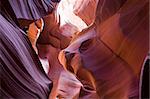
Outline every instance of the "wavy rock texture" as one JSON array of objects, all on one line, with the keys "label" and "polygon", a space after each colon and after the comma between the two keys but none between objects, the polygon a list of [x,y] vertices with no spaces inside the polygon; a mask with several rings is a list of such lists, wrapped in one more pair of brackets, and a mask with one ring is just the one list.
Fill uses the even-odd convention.
[{"label": "wavy rock texture", "polygon": [[[78,75],[78,72],[82,71],[82,68],[88,72],[92,75],[93,79],[89,81],[94,80],[96,89],[93,88],[101,99],[121,99],[134,98],[138,98],[139,94],[139,86],[140,74],[141,70],[144,60],[148,53],[148,0],[143,1],[137,0],[117,0],[119,1],[113,0],[99,0],[98,5],[96,11],[96,17],[94,23],[86,29],[79,33],[72,39],[71,43],[64,51],[60,53],[60,60],[66,69],[77,75],[80,80],[80,75]],[[95,9],[91,9],[86,12],[87,16]],[[76,54],[81,58],[73,58],[77,55]],[[84,21],[85,16],[84,18],[79,14]],[[84,75],[86,78],[86,72]],[[88,77],[85,80],[87,81]]]},{"label": "wavy rock texture", "polygon": [[[4,77],[3,82],[8,86],[2,87],[4,96],[11,97],[29,95],[26,97],[33,97],[45,99],[45,97],[51,99],[61,98],[68,99],[138,99],[140,91],[139,85],[141,72],[144,60],[148,53],[149,26],[148,21],[149,21],[148,8],[149,0],[75,0],[61,0],[60,4],[53,3],[46,0],[35,2],[36,0],[31,1],[31,0],[24,1],[18,0],[16,3],[11,0],[9,0],[15,15],[19,22],[21,28],[29,24],[28,37],[31,44],[23,34],[19,34],[21,30],[9,23],[2,15],[0,25],[4,28],[0,28],[2,37],[1,49],[4,53],[2,56],[2,60],[5,65],[2,73]],[[7,82],[12,83],[12,87],[15,91],[7,93],[6,89],[11,89]],[[19,53],[18,58],[14,59],[10,56],[8,52],[12,52],[14,56],[18,57],[14,54]],[[16,79],[23,84],[21,85],[13,80]],[[6,67],[10,66],[12,66],[11,70],[8,71]],[[19,78],[18,73],[26,75]],[[22,67],[27,71],[20,70],[20,63]],[[8,66],[8,60],[14,64]],[[12,73],[13,77],[8,76],[8,72]],[[16,41],[20,43],[19,48],[18,49]],[[41,17],[43,18],[44,26],[42,24]],[[5,27],[3,23],[8,26],[9,30]],[[41,68],[40,59],[44,69]],[[10,31],[15,34],[16,35],[11,35]],[[31,92],[24,92],[28,89]],[[29,84],[30,79],[33,83]],[[16,59],[21,58],[21,61]],[[34,49],[38,55],[35,54]],[[23,9],[19,9],[20,6]],[[54,10],[53,7],[57,7]],[[28,64],[26,68],[25,64]],[[27,76],[28,73],[31,76]],[[9,79],[13,79],[11,82]],[[51,82],[53,82],[53,88]],[[20,93],[16,93],[18,90]],[[44,73],[44,70],[47,74]],[[15,70],[13,70],[15,66]]]},{"label": "wavy rock texture", "polygon": [[[67,98],[77,98],[78,96],[83,99],[109,98],[112,99],[138,98],[139,94],[139,81],[140,73],[144,59],[148,52],[148,1],[144,1],[136,0],[133,1],[129,0],[121,0],[117,1],[113,0],[101,0],[97,1],[93,0],[69,1],[71,0],[66,1],[62,0],[59,5],[57,11],[60,16],[60,27],[55,18],[54,13],[44,18],[47,27],[44,28],[43,35],[45,35],[42,40],[42,34],[38,40],[39,45],[39,56],[48,58],[50,67],[48,75],[53,80],[54,86],[50,98],[54,98],[57,96]],[[61,77],[61,75],[64,71],[66,75],[74,74],[77,78],[72,77],[68,76]],[[69,95],[68,92],[69,89],[73,89],[75,94]],[[74,86],[70,86],[73,79],[74,85],[78,85],[78,87]],[[48,31],[51,34],[48,39],[46,39]],[[41,45],[48,41],[50,45]],[[77,77],[82,84],[82,85],[78,84]],[[66,48],[62,52],[60,49]],[[65,39],[71,39],[66,42],[65,40]],[[59,60],[57,59],[59,54]],[[70,70],[70,73],[66,72]],[[81,92],[79,90],[81,86]],[[65,85],[67,87],[62,87]],[[70,44],[68,43],[71,40]],[[71,78],[72,80],[68,80]],[[54,37],[54,39],[51,38]]]}]

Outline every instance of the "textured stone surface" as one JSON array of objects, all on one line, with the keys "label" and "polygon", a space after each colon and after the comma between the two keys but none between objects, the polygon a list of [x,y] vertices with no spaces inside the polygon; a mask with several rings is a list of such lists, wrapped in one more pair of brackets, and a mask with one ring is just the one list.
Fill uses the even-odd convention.
[{"label": "textured stone surface", "polygon": [[[144,60],[148,53],[149,33],[149,21],[148,8],[149,0],[75,0],[61,0],[59,5],[53,2],[51,6],[47,0],[35,2],[28,0],[23,2],[19,0],[15,3],[9,0],[16,16],[19,21],[20,27],[24,29],[24,26],[29,25],[29,27],[27,35],[30,41],[29,43],[26,37],[22,36],[19,27],[14,26],[2,17],[0,24],[4,29],[0,28],[2,32],[3,43],[2,48],[4,53],[2,59],[6,65],[3,70],[3,74],[5,78],[3,82],[10,81],[9,78],[13,79],[16,77],[20,77],[19,73],[22,75],[21,78],[17,78],[18,82],[13,82],[12,86],[16,90],[21,90],[22,85],[18,83],[19,81],[24,83],[25,89],[29,88],[31,92],[28,93],[29,97],[35,96],[36,97],[46,97],[52,99],[60,98],[71,99],[126,99],[139,97],[139,89],[140,75]],[[9,77],[5,74],[9,72],[6,67],[10,68],[10,65],[13,77]],[[31,78],[34,83],[29,84],[23,81],[30,81],[22,77]],[[19,59],[21,60],[13,59],[9,53],[11,52],[16,58],[19,52]],[[48,84],[52,85],[50,79],[53,81],[53,87],[51,93]],[[20,91],[21,95],[20,96],[28,94],[24,91]],[[39,59],[41,59],[44,70],[42,68]],[[8,61],[9,59],[14,66],[13,68]],[[21,65],[26,71],[20,70]],[[24,74],[30,74],[30,76],[23,76]],[[20,95],[14,92],[13,95]],[[20,5],[23,9],[18,9]],[[22,6],[25,4],[29,6]],[[46,4],[41,6],[40,4]],[[19,34],[15,34],[16,31]],[[27,67],[23,66],[27,64]],[[18,41],[20,45],[18,46]],[[44,72],[45,69],[46,75]],[[28,87],[31,86],[31,89]]]}]

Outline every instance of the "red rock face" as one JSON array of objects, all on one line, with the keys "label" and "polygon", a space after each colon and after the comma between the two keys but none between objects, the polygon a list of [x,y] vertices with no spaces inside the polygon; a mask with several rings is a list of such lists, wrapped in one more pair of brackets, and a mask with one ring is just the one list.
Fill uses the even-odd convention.
[{"label": "red rock face", "polygon": [[[141,71],[145,57],[147,56],[149,50],[148,46],[149,40],[149,27],[148,20],[149,22],[148,8],[149,0],[80,0],[51,0],[55,2],[49,7],[49,8],[45,6],[47,4],[49,6],[49,2],[45,2],[47,3],[40,8],[45,8],[45,10],[37,9],[37,5],[33,6],[29,6],[31,10],[32,14],[29,14],[29,10],[24,12],[20,10],[16,12],[17,18],[20,18],[19,23],[22,28],[28,24],[29,26],[27,35],[29,39],[32,46],[28,46],[29,42],[25,42],[27,38],[23,41],[20,39],[15,40],[14,36],[5,38],[3,42],[10,38],[15,48],[18,44],[12,41],[21,42],[22,46],[23,45],[27,47],[25,50],[26,52],[30,52],[29,55],[24,58],[29,61],[30,69],[26,67],[29,73],[34,74],[32,78],[36,77],[36,79],[39,79],[36,74],[36,73],[40,76],[43,72],[42,78],[46,78],[42,88],[40,85],[39,88],[43,93],[46,91],[41,88],[47,89],[44,97],[51,99],[61,98],[68,99],[127,99],[132,98],[134,99],[139,98],[140,83],[140,79]],[[51,79],[53,83],[53,87],[51,93],[46,82],[50,80],[44,76],[47,76]],[[38,56],[44,68],[41,74],[42,67],[37,72],[36,68],[41,65],[38,60]],[[42,79],[40,80],[37,80],[33,83],[37,83],[39,81],[42,86]],[[38,87],[34,86],[32,94],[36,96],[34,93],[36,88]],[[29,58],[35,62],[35,65],[28,59]],[[5,35],[11,34],[9,30],[7,34],[3,31]],[[18,38],[25,38],[22,36],[15,36]],[[13,6],[13,10],[17,10],[15,6]],[[35,49],[36,54],[32,55]],[[34,67],[32,71],[29,70],[32,69],[32,64]],[[16,85],[20,87],[18,83],[15,82]],[[44,4],[44,1],[38,2]],[[31,2],[29,4],[33,4],[36,2]],[[45,16],[44,12],[49,14]],[[21,1],[16,4],[20,5]],[[33,14],[34,10],[36,13],[36,15]],[[59,4],[58,6],[56,2],[60,2]],[[20,50],[16,48],[18,53]],[[20,68],[20,64],[18,64],[18,68]],[[45,75],[44,70],[48,74]],[[36,21],[31,20],[33,19],[37,19]],[[18,28],[11,27],[17,30]],[[26,55],[23,49],[22,52]],[[24,57],[19,54],[21,58]],[[22,9],[25,10],[26,6]],[[13,2],[10,2],[12,6]],[[26,12],[27,15],[23,15]],[[6,75],[5,78],[9,78]],[[24,84],[28,87],[28,84]],[[22,93],[26,93],[23,90]],[[34,50],[31,49],[33,46]],[[56,7],[55,9],[51,7]],[[30,54],[33,56],[31,58]],[[11,62],[16,62],[15,60]],[[9,43],[6,45],[9,46]],[[42,15],[42,19],[40,18]],[[23,59],[23,63],[25,63]]]},{"label": "red rock face", "polygon": [[[139,93],[139,79],[142,66],[144,60],[148,53],[148,14],[148,1],[133,0],[120,0],[118,1],[100,0],[97,7],[96,12],[96,18],[94,24],[88,28],[77,34],[73,39],[71,43],[65,50],[67,52],[79,54],[80,58],[78,60],[82,62],[77,62],[77,57],[76,59],[68,56],[68,54],[62,53],[61,53],[60,57],[64,54],[69,58],[64,61],[60,58],[62,63],[67,70],[71,65],[73,70],[69,69],[71,72],[76,71],[80,72],[83,68],[91,73],[95,83],[97,94],[102,98],[112,98],[117,99],[121,98],[138,97]],[[79,16],[86,22],[87,17],[81,17],[85,13],[79,13]],[[91,14],[92,9],[85,12],[87,16]],[[70,63],[70,64],[64,64],[65,61]],[[76,75],[80,78],[80,75]],[[94,91],[94,86],[92,86],[92,87]],[[73,63],[72,66],[71,63],[72,61]],[[88,76],[86,80],[88,81]],[[90,84],[86,85],[91,86]],[[87,24],[89,20],[88,19]]]},{"label": "red rock face", "polygon": [[[134,2],[130,1],[126,1],[126,2],[120,9],[120,10],[111,17],[101,24],[100,25],[98,28],[99,32],[98,35],[100,35],[100,39],[116,54],[122,58],[124,60],[130,65],[134,72],[134,73],[138,75],[140,72],[141,67],[143,63],[143,61],[146,56],[148,52],[148,13],[148,4],[145,0],[145,2],[141,2],[137,0]],[[106,28],[109,27],[111,28]],[[146,44],[147,46],[145,46]],[[146,39],[143,39],[144,38]]]},{"label": "red rock face", "polygon": [[[60,15],[60,22],[56,22],[58,21],[54,14],[57,13],[53,13],[48,16],[44,17],[45,23],[47,24],[38,40],[39,57],[48,59],[50,67],[48,75],[52,79],[54,83],[54,87],[52,92],[49,98],[55,98],[56,96],[69,98],[78,97],[88,99],[94,98],[95,99],[103,98],[110,99],[126,99],[130,97],[134,98],[139,96],[139,79],[142,66],[144,60],[148,53],[148,1],[133,0],[98,0],[91,0],[69,1],[71,0],[64,1],[62,0],[58,6],[58,12]],[[69,93],[69,95],[62,94],[60,90],[66,91],[73,89],[75,94]],[[74,79],[74,85],[78,84],[76,85],[78,86],[69,86],[70,78]],[[69,75],[68,71],[76,75],[77,79]],[[63,72],[69,76],[62,77]],[[82,84],[82,85],[79,84],[78,79]],[[68,80],[68,83],[64,82]],[[63,87],[65,84],[66,88]],[[79,92],[80,86],[81,90]]]}]

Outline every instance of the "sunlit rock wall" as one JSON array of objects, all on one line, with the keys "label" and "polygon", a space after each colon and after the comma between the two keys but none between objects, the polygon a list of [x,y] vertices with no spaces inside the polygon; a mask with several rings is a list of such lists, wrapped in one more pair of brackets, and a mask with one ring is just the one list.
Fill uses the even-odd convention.
[{"label": "sunlit rock wall", "polygon": [[[79,33],[72,39],[71,44],[63,51],[65,52],[60,53],[60,61],[66,69],[74,73],[80,72],[84,68],[92,74],[96,86],[96,90],[99,96],[103,98],[112,98],[116,99],[119,98],[125,99],[131,97],[137,98],[139,95],[139,86],[141,69],[143,64],[144,60],[148,53],[148,39],[149,35],[148,30],[149,26],[148,21],[148,0],[143,1],[139,0],[117,0],[119,1],[113,0],[99,0],[96,11],[96,17],[94,22],[91,26]],[[77,9],[75,11],[76,15],[80,17],[85,23],[90,24],[93,19],[89,20],[86,16],[95,15],[90,13],[95,11],[91,7],[86,0],[86,3],[83,2],[76,5]],[[80,58],[72,58],[74,54],[78,54]],[[84,10],[80,9],[80,6],[82,9],[82,3],[85,4],[86,5]],[[80,75],[76,74],[79,78],[80,78]],[[66,52],[71,53],[66,55]],[[65,63],[69,61],[69,64]],[[93,90],[95,90],[93,84]],[[66,59],[63,58],[66,57]]]}]

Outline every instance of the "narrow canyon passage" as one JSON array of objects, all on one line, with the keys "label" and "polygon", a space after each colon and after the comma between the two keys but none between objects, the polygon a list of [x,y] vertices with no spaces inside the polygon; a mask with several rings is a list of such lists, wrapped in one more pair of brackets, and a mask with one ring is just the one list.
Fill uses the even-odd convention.
[{"label": "narrow canyon passage", "polygon": [[149,68],[147,68],[147,62],[149,59],[149,1],[147,0],[141,1],[143,0],[0,0],[0,59],[1,71],[0,70],[1,77],[1,95],[2,99],[16,98],[23,99],[91,99],[148,99],[149,97],[144,94],[145,82],[145,74]]}]

